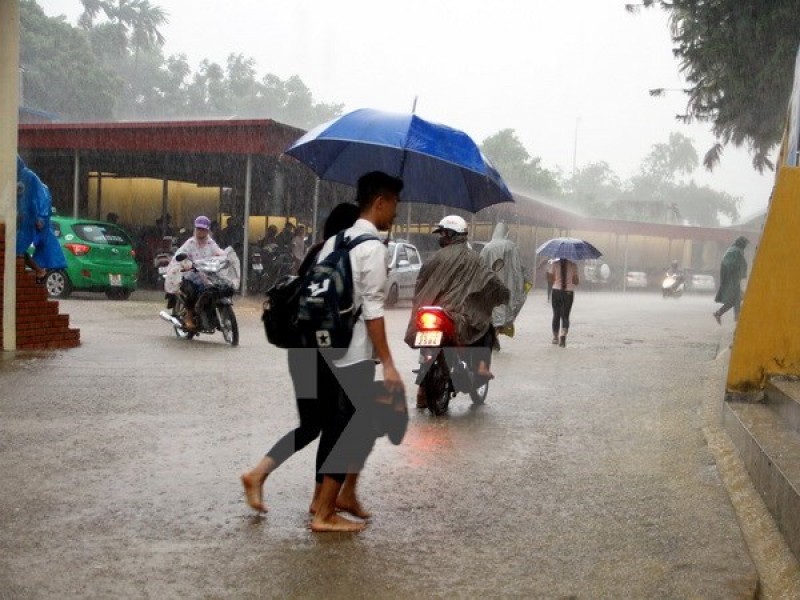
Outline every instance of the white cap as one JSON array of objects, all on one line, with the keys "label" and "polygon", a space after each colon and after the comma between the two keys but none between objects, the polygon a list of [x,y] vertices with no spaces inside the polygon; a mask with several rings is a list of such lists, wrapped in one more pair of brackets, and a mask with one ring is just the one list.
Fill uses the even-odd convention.
[{"label": "white cap", "polygon": [[450,230],[460,234],[467,234],[467,222],[462,217],[455,215],[448,215],[441,220],[433,231],[434,234],[444,229]]}]

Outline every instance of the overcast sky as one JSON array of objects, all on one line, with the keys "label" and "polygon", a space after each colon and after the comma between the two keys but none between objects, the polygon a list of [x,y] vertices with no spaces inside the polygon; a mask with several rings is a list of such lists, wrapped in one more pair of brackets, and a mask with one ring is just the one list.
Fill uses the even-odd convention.
[{"label": "overcast sky", "polygon": [[[363,107],[409,112],[416,95],[418,115],[465,130],[479,142],[503,128],[513,128],[531,156],[540,156],[544,167],[570,173],[573,167],[603,160],[624,180],[633,175],[653,144],[666,142],[672,130],[693,138],[700,157],[714,141],[706,126],[678,124],[673,116],[685,112],[685,96],[675,91],[657,99],[648,95],[648,88],[683,88],[684,84],[671,51],[667,14],[655,8],[632,15],[624,10],[625,0],[406,0],[397,3],[384,0],[230,0],[224,3],[208,0],[150,0],[168,11],[170,22],[161,30],[166,38],[165,54],[186,53],[193,70],[204,57],[224,65],[228,54],[239,53],[255,59],[259,77],[269,72],[284,78],[297,74],[310,89],[317,101],[345,104],[345,111]],[[743,198],[740,210],[744,216],[766,207],[774,178],[772,173],[760,175],[752,169],[747,151],[728,147],[713,174],[700,168],[693,176],[697,182]],[[82,9],[79,0],[38,0],[48,16],[65,15],[73,25]]]}]

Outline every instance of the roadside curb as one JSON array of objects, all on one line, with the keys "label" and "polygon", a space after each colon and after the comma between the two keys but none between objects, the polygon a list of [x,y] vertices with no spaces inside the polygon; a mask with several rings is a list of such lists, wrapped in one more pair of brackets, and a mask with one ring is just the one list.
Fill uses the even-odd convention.
[{"label": "roadside curb", "polygon": [[721,479],[733,506],[741,532],[758,575],[753,591],[753,598],[800,598],[800,564],[790,549],[751,480],[734,444],[722,426],[722,410],[733,329],[725,327],[722,332],[717,354],[713,362],[714,376],[708,378],[702,390],[704,400],[701,409],[702,431],[715,462]]}]

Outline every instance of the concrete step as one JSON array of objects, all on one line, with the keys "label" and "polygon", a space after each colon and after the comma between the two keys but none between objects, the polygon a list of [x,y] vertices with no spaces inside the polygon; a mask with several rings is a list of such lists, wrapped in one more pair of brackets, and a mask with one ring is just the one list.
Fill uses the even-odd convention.
[{"label": "concrete step", "polygon": [[738,450],[752,481],[772,515],[785,540],[796,556],[800,558],[800,464],[800,405],[795,398],[800,398],[800,386],[786,386],[781,382],[768,385],[764,402],[753,403],[743,402],[725,402],[723,409],[723,420],[725,428]]},{"label": "concrete step", "polygon": [[781,378],[774,378],[770,380],[766,389],[766,395],[768,404],[775,409],[788,426],[792,428],[796,432],[800,433],[800,381]]}]

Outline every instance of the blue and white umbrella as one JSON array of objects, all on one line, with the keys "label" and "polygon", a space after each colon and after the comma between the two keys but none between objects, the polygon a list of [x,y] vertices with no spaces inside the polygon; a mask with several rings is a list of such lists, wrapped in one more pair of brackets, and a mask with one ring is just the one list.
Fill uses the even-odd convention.
[{"label": "blue and white umbrella", "polygon": [[513,201],[512,195],[498,172],[466,133],[447,126],[427,121],[412,113],[391,113],[370,109],[359,109],[312,129],[284,151],[310,168],[322,179],[354,186],[363,174],[377,170],[402,179],[405,184],[400,198],[405,201],[442,205],[466,210],[474,213],[493,204]]},{"label": "blue and white umbrella", "polygon": [[538,247],[536,253],[543,256],[558,259],[564,258],[573,261],[592,259],[603,255],[598,249],[588,242],[577,238],[561,237],[549,240]]}]

